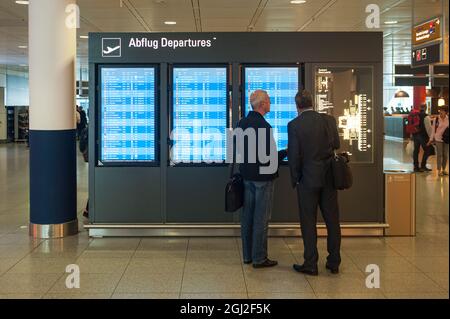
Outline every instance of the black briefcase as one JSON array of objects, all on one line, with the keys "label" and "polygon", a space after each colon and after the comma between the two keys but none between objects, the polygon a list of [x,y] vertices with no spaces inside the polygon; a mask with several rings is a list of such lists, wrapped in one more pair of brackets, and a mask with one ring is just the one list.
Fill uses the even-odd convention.
[{"label": "black briefcase", "polygon": [[335,189],[339,190],[343,190],[351,188],[353,183],[353,177],[352,172],[348,164],[349,162],[349,158],[347,153],[343,153],[339,154],[335,154],[332,160],[331,168],[332,168],[333,177],[334,185]]},{"label": "black briefcase", "polygon": [[244,182],[242,176],[238,173],[234,173],[234,165],[233,163],[230,175],[230,179],[226,186],[225,191],[225,212],[234,212],[243,206],[244,202]]}]

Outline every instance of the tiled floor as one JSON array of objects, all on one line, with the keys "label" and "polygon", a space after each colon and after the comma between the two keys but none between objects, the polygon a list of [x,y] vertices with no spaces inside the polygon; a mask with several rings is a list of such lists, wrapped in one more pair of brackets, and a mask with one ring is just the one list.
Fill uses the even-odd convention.
[{"label": "tiled floor", "polygon": [[[270,269],[255,269],[242,263],[239,238],[117,238],[89,239],[84,231],[77,236],[56,240],[31,240],[27,234],[28,212],[28,151],[24,145],[0,145],[0,298],[222,298],[280,298],[284,299],[327,298],[449,298],[449,247],[448,178],[438,178],[435,173],[418,175],[418,187],[417,236],[413,238],[408,237],[378,238],[344,238],[342,245],[343,262],[340,275],[331,275],[324,270],[324,258],[326,254],[326,239],[318,239],[321,260],[319,277],[308,277],[294,272],[291,268],[293,262],[302,262],[302,243],[300,238],[271,238],[269,244],[270,257],[278,259],[280,266]],[[387,169],[411,168],[405,155],[401,143],[385,142],[385,165]],[[66,267],[70,264],[77,264],[81,271],[80,289],[66,289]],[[366,289],[366,267],[369,263],[380,266],[380,289]],[[79,157],[79,187],[78,206],[80,213],[87,197],[86,176],[86,166]]]}]

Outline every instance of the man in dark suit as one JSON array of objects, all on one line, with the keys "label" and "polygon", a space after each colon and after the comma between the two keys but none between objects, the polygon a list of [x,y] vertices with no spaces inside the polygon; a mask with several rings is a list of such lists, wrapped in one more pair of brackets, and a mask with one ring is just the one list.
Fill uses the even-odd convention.
[{"label": "man in dark suit", "polygon": [[288,123],[288,158],[291,175],[292,185],[297,191],[301,229],[304,245],[304,261],[302,265],[294,264],[293,268],[299,272],[311,275],[318,275],[318,268],[317,231],[316,227],[317,219],[317,210],[319,206],[328,231],[327,245],[328,255],[326,267],[333,273],[338,273],[341,260],[340,253],[341,234],[340,230],[337,191],[333,185],[331,163],[335,149],[339,149],[340,143],[335,118],[314,111],[311,96],[307,90],[296,94],[295,100],[299,115],[295,119]]}]

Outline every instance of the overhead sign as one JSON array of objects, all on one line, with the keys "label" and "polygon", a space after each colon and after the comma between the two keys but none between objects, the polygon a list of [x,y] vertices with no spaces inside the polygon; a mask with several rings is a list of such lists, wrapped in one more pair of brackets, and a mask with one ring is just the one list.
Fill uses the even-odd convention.
[{"label": "overhead sign", "polygon": [[412,50],[412,67],[427,65],[440,62],[441,54],[441,43],[437,43],[420,48]]},{"label": "overhead sign", "polygon": [[438,17],[425,22],[413,27],[412,34],[412,46],[416,46],[428,43],[437,40],[441,38],[441,19],[442,18]]}]

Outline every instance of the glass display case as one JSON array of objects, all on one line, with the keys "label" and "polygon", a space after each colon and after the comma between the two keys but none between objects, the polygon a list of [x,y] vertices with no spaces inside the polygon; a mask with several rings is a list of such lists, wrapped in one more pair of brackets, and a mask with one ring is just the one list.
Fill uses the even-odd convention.
[{"label": "glass display case", "polygon": [[325,113],[332,115],[336,119],[341,140],[341,151],[348,151],[351,155],[351,161],[354,163],[373,163],[373,71],[371,67],[346,67],[342,66],[334,67],[327,67],[321,66],[315,68],[315,90],[316,108],[318,112]]}]

